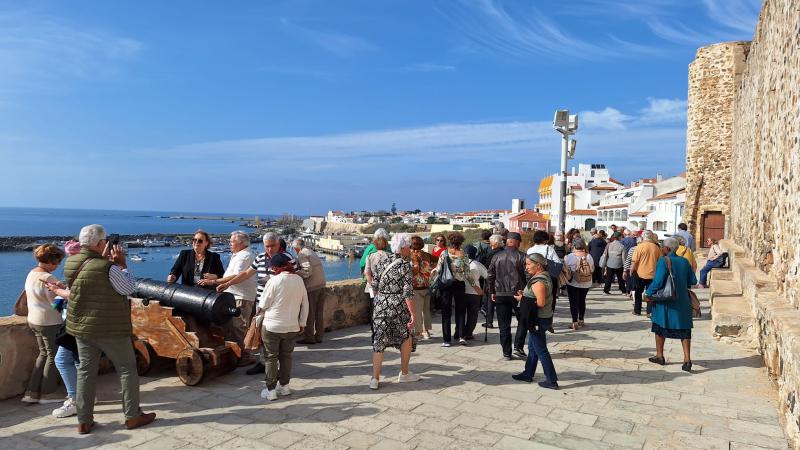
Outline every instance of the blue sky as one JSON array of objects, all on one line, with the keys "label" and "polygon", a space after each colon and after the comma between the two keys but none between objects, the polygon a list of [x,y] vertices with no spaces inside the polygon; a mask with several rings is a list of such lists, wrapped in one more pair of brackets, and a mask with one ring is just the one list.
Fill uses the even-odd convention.
[{"label": "blue sky", "polygon": [[317,0],[212,2],[103,1],[0,2],[0,154],[5,172],[0,180],[1,206],[319,214],[329,209],[388,209],[394,201],[400,209],[466,210],[510,207],[510,198],[521,197],[535,203],[539,178],[558,170],[560,142],[550,123],[555,109],[568,108],[581,116],[576,159],[572,162],[606,163],[613,176],[624,181],[656,174],[674,175],[684,170],[687,67],[698,47],[722,41],[751,39],[761,4],[758,0],[592,0],[556,1],[428,0]]}]

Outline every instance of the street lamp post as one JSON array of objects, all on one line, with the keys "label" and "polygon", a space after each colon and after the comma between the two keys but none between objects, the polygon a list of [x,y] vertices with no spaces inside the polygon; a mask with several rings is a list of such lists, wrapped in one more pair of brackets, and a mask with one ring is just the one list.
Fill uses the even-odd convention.
[{"label": "street lamp post", "polygon": [[570,136],[577,132],[578,124],[578,115],[569,115],[569,110],[557,110],[555,114],[553,123],[554,129],[562,135],[560,192],[559,199],[559,220],[558,229],[562,234],[566,233],[565,225],[566,219],[566,202],[567,180],[567,166],[568,160],[575,156],[576,140],[570,141]]}]

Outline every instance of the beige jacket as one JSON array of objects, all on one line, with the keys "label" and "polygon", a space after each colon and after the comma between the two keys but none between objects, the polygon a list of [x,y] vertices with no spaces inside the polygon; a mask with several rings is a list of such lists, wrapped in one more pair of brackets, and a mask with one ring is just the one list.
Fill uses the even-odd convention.
[{"label": "beige jacket", "polygon": [[312,250],[308,248],[303,248],[298,254],[297,260],[300,270],[296,273],[303,278],[307,291],[313,291],[325,287],[326,280],[322,263],[318,255]]}]

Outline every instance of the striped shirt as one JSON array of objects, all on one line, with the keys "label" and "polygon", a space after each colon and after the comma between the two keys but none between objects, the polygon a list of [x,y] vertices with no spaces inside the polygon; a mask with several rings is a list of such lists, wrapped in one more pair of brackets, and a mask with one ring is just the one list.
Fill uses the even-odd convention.
[{"label": "striped shirt", "polygon": [[[254,261],[250,267],[254,270],[256,270],[257,288],[257,292],[256,299],[260,299],[263,291],[271,275],[275,275],[271,270],[271,261],[269,256],[265,253],[261,253],[256,256]],[[297,262],[293,255],[287,252],[283,254],[290,258],[290,263],[298,268]]]},{"label": "striped shirt", "polygon": [[131,273],[126,269],[122,269],[116,265],[112,265],[109,270],[109,280],[113,287],[119,294],[127,296],[132,295],[135,290],[135,279]]}]

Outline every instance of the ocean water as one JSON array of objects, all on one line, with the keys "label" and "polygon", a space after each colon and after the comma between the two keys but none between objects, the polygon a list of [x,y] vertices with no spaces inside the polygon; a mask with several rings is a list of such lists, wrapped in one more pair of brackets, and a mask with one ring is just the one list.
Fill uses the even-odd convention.
[{"label": "ocean water", "polygon": [[[190,233],[201,227],[210,233],[226,233],[240,228],[238,224],[217,220],[164,219],[157,217],[175,215],[179,213],[134,212],[124,211],[91,211],[17,208],[0,208],[0,236],[22,236],[69,235],[76,234],[83,225],[99,222],[111,232],[122,234],[165,233]],[[0,316],[12,315],[14,303],[22,290],[28,273],[37,264],[31,252],[0,252]],[[190,247],[165,247],[159,248],[129,249],[129,268],[136,277],[165,280],[180,250]],[[327,255],[323,260],[327,280],[333,281],[360,277],[358,261]],[[63,263],[53,274],[63,281]],[[263,252],[263,246],[260,242],[251,246],[256,253]],[[130,255],[138,254],[145,260],[141,262],[130,261]],[[231,253],[222,253],[223,265],[227,266]],[[213,216],[222,214],[194,213],[194,215]],[[225,214],[226,217],[239,215]]]},{"label": "ocean water", "polygon": [[[254,219],[256,214],[240,214],[173,212],[95,210],[52,209],[36,208],[18,208],[0,207],[0,236],[68,236],[77,235],[81,228],[86,225],[96,223],[103,225],[109,233],[128,234],[163,233],[191,233],[200,227],[210,233],[226,233],[242,228],[238,221],[232,223],[224,220],[194,219],[184,219],[170,218],[177,216],[236,217]],[[274,215],[260,215],[261,220],[278,217]]]}]

